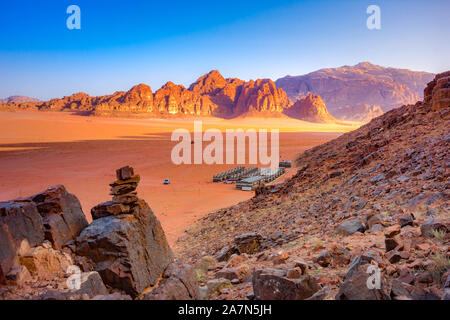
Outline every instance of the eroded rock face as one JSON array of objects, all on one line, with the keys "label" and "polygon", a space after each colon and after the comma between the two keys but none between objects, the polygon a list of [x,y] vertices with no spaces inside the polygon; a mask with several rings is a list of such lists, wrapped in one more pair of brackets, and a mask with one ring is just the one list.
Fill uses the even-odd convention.
[{"label": "eroded rock face", "polygon": [[49,188],[43,192],[35,195],[29,198],[34,204],[42,217],[45,233],[45,238],[51,242],[56,249],[61,249],[64,244],[71,240],[76,238],[80,233],[88,224],[87,220],[82,210],[81,205],[77,197],[72,194],[68,193],[64,186],[59,185]]},{"label": "eroded rock face", "polygon": [[434,110],[438,110],[450,107],[450,71],[448,71],[443,73],[439,74],[430,82],[428,84],[424,91],[424,102],[430,104]]}]

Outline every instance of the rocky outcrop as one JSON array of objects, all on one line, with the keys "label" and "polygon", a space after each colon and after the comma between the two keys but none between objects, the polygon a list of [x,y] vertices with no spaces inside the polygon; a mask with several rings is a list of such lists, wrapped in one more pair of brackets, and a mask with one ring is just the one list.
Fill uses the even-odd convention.
[{"label": "rocky outcrop", "polygon": [[161,279],[155,288],[151,288],[149,291],[144,293],[142,297],[143,300],[195,300],[199,299],[199,289],[197,281],[197,275],[194,268],[188,264],[176,263],[171,263],[164,272]]},{"label": "rocky outcrop", "polygon": [[211,101],[208,95],[204,95],[188,90],[183,85],[177,85],[171,82],[168,82],[160,89],[155,93],[154,102],[154,109],[161,114],[182,115],[213,115],[215,110],[218,106]]},{"label": "rocky outcrop", "polygon": [[317,95],[309,94],[300,100],[296,101],[294,105],[289,108],[285,110],[285,114],[293,118],[297,119],[311,122],[324,123],[331,123],[336,122],[336,119],[330,115],[325,104],[321,98],[321,97]]},{"label": "rocky outcrop", "polygon": [[444,73],[438,74],[427,86],[424,91],[424,102],[430,104],[434,110],[438,110],[450,107],[450,71]]},{"label": "rocky outcrop", "polygon": [[282,89],[278,89],[273,81],[269,79],[260,79],[255,81],[253,80],[247,82],[243,85],[242,90],[234,110],[234,116],[241,116],[245,115],[249,116],[254,115],[275,114],[280,114],[284,109],[289,107],[292,103],[285,93]]},{"label": "rocky outcrop", "polygon": [[[287,76],[276,81],[277,87],[284,89],[289,97],[294,101],[302,98],[309,93],[320,95],[325,102],[331,114],[341,120],[351,120],[358,121],[362,119],[367,120],[371,117],[378,116],[378,106],[385,112],[405,104],[412,104],[421,99],[424,87],[435,76],[430,73],[383,67],[364,62],[353,66],[345,66],[338,68],[331,68],[323,69],[301,76]],[[362,109],[360,105],[368,106]],[[356,109],[360,113],[353,113]]]},{"label": "rocky outcrop", "polygon": [[31,201],[19,201],[13,201],[0,203],[0,283],[5,283],[5,277],[12,268],[19,265],[19,255],[21,252],[38,245],[44,241],[44,228],[42,219],[36,207]]},{"label": "rocky outcrop", "polygon": [[60,249],[69,241],[76,238],[80,233],[88,224],[86,217],[82,210],[80,202],[73,194],[68,193],[64,186],[59,185],[49,188],[43,192],[35,195],[29,198],[36,207],[41,216],[44,227],[45,239],[50,241],[55,249]]},{"label": "rocky outcrop", "polygon": [[50,280],[59,275],[64,274],[69,266],[73,265],[73,260],[69,254],[53,249],[51,245],[48,241],[46,241],[38,246],[31,248],[22,255],[20,257],[20,264],[24,266],[34,275],[39,279],[44,280]]},{"label": "rocky outcrop", "polygon": [[[95,263],[95,270],[99,272],[105,284],[123,290],[128,294],[135,297],[150,286],[154,286],[166,268],[173,261],[173,256],[160,223],[146,202],[138,198],[135,189],[139,180],[139,176],[135,175],[133,169],[128,166],[117,170],[117,180],[111,184],[111,193],[113,197],[113,201],[94,208],[93,213],[94,221],[82,231],[76,242],[76,254],[87,257]],[[117,211],[108,207],[118,207],[127,209]],[[106,215],[109,211],[111,215]]]}]

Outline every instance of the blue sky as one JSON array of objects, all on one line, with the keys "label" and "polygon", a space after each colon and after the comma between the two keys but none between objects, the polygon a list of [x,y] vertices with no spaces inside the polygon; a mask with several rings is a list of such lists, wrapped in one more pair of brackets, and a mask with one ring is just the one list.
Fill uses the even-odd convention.
[{"label": "blue sky", "polygon": [[[348,0],[334,1],[319,0],[311,1],[275,0],[178,1],[50,0],[1,0],[0,5],[0,98],[16,94],[46,99],[67,95],[81,91],[94,95],[108,94],[118,90],[126,90],[138,83],[147,83],[155,91],[168,80],[187,86],[203,74],[216,68],[226,77],[236,77],[246,80],[260,78],[277,78],[287,75],[299,75],[326,67],[336,67],[366,61],[381,65],[433,72],[441,72],[450,69],[450,40],[448,22],[449,0],[418,1],[395,0],[381,1]],[[371,3],[381,7],[381,30],[367,30],[366,25],[366,9]],[[81,9],[81,30],[68,30],[66,26],[66,7],[76,3]]]}]

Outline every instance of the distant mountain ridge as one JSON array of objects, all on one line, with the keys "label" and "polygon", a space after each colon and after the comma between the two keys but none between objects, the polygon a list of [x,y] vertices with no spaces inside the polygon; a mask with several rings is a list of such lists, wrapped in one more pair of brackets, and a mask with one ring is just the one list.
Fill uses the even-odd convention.
[{"label": "distant mountain ridge", "polygon": [[154,93],[147,84],[139,84],[127,91],[118,91],[110,95],[94,96],[81,92],[61,98],[57,98],[44,102],[28,97],[11,97],[7,100],[0,101],[2,110],[13,110],[72,111],[101,116],[175,117],[180,116],[210,116],[228,119],[239,117],[273,117],[288,116],[303,120],[317,122],[330,122],[340,120],[367,122],[393,108],[406,104],[413,104],[422,98],[422,89],[432,79],[433,75],[425,72],[416,72],[402,69],[386,68],[366,62],[355,65],[329,69],[322,69],[303,76],[289,76],[279,79],[275,82],[270,79],[261,79],[246,81],[235,78],[225,78],[215,69],[199,78],[187,88],[169,81]]},{"label": "distant mountain ridge", "polygon": [[16,103],[33,102],[40,102],[40,100],[36,98],[27,97],[27,96],[14,95],[3,99],[0,99],[0,104],[9,103]]},{"label": "distant mountain ridge", "polygon": [[336,117],[343,120],[368,121],[373,118],[396,107],[407,104],[413,104],[423,98],[423,89],[433,78],[435,74],[424,72],[418,72],[405,69],[388,68],[372,64],[368,62],[363,62],[353,66],[345,66],[337,68],[325,68],[302,76],[287,76],[276,80],[277,87],[283,89],[291,100],[295,101],[302,98],[310,93],[320,95],[326,104],[331,114]]},{"label": "distant mountain ridge", "polygon": [[128,91],[118,91],[111,95],[107,95],[94,97],[82,92],[61,98],[52,99],[45,102],[29,103],[8,103],[9,108],[26,109],[35,109],[45,111],[76,111],[99,115],[118,115],[143,114],[150,117],[191,115],[198,116],[212,116],[224,118],[231,118],[245,116],[271,115],[276,116],[281,115],[285,109],[291,106],[292,102],[282,89],[278,89],[273,81],[269,79],[262,79],[246,81],[234,78],[224,78],[216,69],[201,77],[187,89],[183,86],[169,81],[158,90],[153,93],[149,85],[143,84],[136,85]]}]

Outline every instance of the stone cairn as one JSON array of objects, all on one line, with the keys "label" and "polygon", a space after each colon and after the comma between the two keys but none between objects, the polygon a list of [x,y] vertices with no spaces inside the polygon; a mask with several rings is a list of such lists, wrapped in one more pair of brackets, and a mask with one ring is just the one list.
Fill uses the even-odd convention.
[{"label": "stone cairn", "polygon": [[102,203],[92,208],[91,213],[93,220],[112,215],[128,214],[133,212],[133,208],[136,206],[139,199],[137,195],[136,189],[140,180],[140,176],[134,174],[134,168],[127,166],[116,170],[116,178],[118,179],[110,184],[111,188],[112,201]]}]

